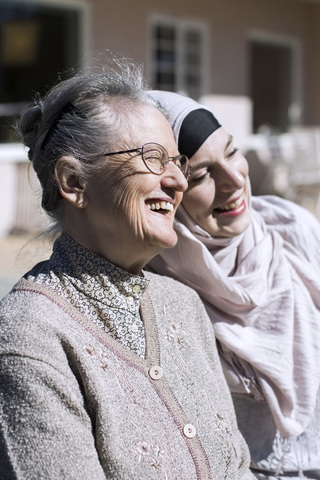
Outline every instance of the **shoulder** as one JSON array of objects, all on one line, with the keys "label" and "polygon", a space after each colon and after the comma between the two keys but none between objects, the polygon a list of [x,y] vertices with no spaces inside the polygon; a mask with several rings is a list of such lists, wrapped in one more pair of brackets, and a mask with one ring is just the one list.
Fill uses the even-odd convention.
[{"label": "shoulder", "polygon": [[186,301],[186,298],[190,298],[194,301],[202,303],[198,295],[195,290],[179,281],[167,276],[158,274],[148,271],[144,272],[146,277],[150,281],[149,288],[149,293],[157,293],[157,296],[167,296],[167,298],[172,298],[179,299],[182,301]]},{"label": "shoulder", "polygon": [[18,318],[22,317],[26,314],[37,316],[41,316],[44,310],[50,315],[48,308],[59,310],[59,306],[54,304],[54,295],[48,295],[46,287],[39,286],[38,284],[21,279],[7,295],[0,301],[0,307],[1,317],[5,317],[19,312]]},{"label": "shoulder", "polygon": [[303,207],[289,200],[272,195],[266,195],[264,196],[253,196],[251,200],[253,211],[261,216],[267,225],[273,226],[290,225],[295,226],[302,223],[320,229],[320,224],[317,218],[309,211]]},{"label": "shoulder", "polygon": [[305,258],[310,259],[318,258],[320,260],[319,250],[320,242],[320,223],[316,217],[309,211],[302,207],[288,200],[269,195],[271,196],[252,197],[252,208],[253,218],[259,223],[263,223],[266,231],[278,234],[286,241],[303,254]]},{"label": "shoulder", "polygon": [[199,335],[205,343],[210,339],[210,343],[214,334],[213,326],[209,318],[204,305],[197,292],[193,289],[172,278],[148,272],[147,271],[146,276],[150,281],[148,292],[153,304],[155,311],[162,317],[162,311],[165,310],[166,314],[162,322],[172,322],[174,318],[176,322],[182,322],[187,330],[192,330],[194,335]]},{"label": "shoulder", "polygon": [[27,285],[27,282],[21,282],[0,302],[0,352],[5,353],[5,352],[31,354],[28,349],[32,346],[34,349],[47,351],[50,350],[54,343],[59,344],[62,333],[67,327],[68,321],[68,314],[46,295],[34,289],[31,282],[28,283],[28,288],[24,289],[19,288],[22,284]]},{"label": "shoulder", "polygon": [[29,288],[24,289],[20,289],[23,279],[0,301],[0,313],[3,325],[4,319],[8,319],[14,315],[16,322],[23,321],[26,314],[35,317],[41,316],[44,309],[47,310],[48,304],[52,304],[52,301],[43,294],[43,296],[33,289],[32,283],[29,284]]}]

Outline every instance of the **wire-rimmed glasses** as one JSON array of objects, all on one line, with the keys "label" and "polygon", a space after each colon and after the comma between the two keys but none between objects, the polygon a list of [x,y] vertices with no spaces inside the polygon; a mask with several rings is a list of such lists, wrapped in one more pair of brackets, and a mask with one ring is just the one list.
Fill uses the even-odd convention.
[{"label": "wire-rimmed glasses", "polygon": [[170,157],[166,149],[162,145],[155,143],[145,143],[141,148],[108,153],[103,154],[103,156],[122,155],[120,154],[139,152],[145,165],[150,172],[157,175],[161,175],[166,169],[171,160],[181,171],[186,178],[190,177],[189,176],[189,160],[187,156],[183,155],[179,155],[175,157]]}]

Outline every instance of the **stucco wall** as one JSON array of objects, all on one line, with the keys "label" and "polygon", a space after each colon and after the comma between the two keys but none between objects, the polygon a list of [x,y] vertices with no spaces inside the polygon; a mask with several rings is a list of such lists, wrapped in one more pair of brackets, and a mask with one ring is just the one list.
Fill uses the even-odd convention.
[{"label": "stucco wall", "polygon": [[238,95],[243,96],[249,94],[249,67],[248,40],[252,34],[262,34],[295,41],[301,45],[301,59],[299,85],[304,123],[320,123],[320,96],[316,87],[320,74],[320,60],[316,53],[320,44],[319,26],[320,22],[320,8],[317,4],[294,0],[199,0],[195,1],[175,0],[164,0],[160,2],[153,0],[140,0],[133,3],[132,0],[118,0],[114,2],[103,0],[88,0],[90,7],[90,42],[91,52],[100,52],[106,49],[130,56],[139,63],[144,63],[147,77],[149,70],[148,45],[149,37],[148,20],[152,14],[163,14],[195,19],[206,22],[209,28],[208,69],[208,90],[204,94]]}]

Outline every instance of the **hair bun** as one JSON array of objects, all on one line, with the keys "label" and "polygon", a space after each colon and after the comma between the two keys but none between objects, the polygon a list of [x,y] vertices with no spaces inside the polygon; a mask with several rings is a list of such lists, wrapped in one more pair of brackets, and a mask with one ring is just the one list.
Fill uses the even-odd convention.
[{"label": "hair bun", "polygon": [[39,127],[41,123],[42,119],[42,110],[41,106],[37,104],[38,105],[27,106],[22,112],[20,117],[19,126],[20,131],[23,138],[23,141],[26,146],[29,147],[28,158],[32,161],[33,152],[35,148],[35,144],[38,137]]}]

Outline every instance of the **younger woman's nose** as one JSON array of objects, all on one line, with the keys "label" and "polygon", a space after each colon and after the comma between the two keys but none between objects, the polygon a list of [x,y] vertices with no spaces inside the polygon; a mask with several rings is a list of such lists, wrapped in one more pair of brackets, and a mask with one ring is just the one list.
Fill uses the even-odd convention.
[{"label": "younger woman's nose", "polygon": [[225,165],[219,170],[215,176],[215,182],[217,187],[224,191],[228,191],[236,189],[243,188],[245,184],[245,178],[238,170]]}]

